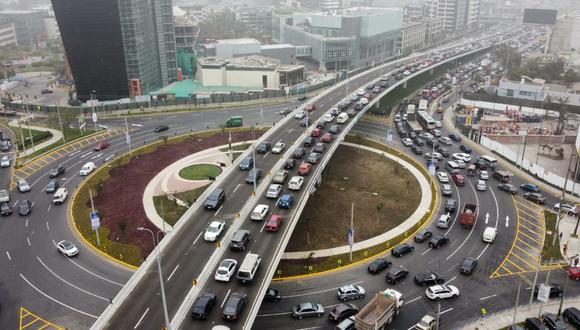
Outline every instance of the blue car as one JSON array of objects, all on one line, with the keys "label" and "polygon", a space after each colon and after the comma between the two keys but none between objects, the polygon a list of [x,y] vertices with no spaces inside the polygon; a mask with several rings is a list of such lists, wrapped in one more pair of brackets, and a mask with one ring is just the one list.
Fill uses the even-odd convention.
[{"label": "blue car", "polygon": [[472,150],[471,148],[467,146],[462,144],[461,146],[460,144],[460,150],[465,153],[470,154],[471,154]]},{"label": "blue car", "polygon": [[252,169],[254,164],[254,160],[253,157],[246,157],[240,162],[239,166],[240,170],[244,171],[248,171]]},{"label": "blue car", "polygon": [[279,200],[277,204],[279,208],[285,209],[289,209],[292,207],[293,201],[293,196],[288,194],[284,194]]},{"label": "blue car", "polygon": [[525,183],[520,185],[520,189],[527,192],[538,193],[540,192],[540,188],[537,185],[529,183]]},{"label": "blue car", "polygon": [[461,142],[461,137],[459,135],[453,134],[449,134],[448,137],[452,140],[456,142]]}]

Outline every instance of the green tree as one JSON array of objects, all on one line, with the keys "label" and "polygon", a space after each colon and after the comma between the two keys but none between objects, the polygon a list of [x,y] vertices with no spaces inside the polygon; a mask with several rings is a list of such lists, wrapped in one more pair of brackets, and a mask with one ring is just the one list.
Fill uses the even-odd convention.
[{"label": "green tree", "polygon": [[561,135],[563,131],[565,122],[566,122],[568,115],[568,109],[567,105],[569,102],[569,97],[559,97],[557,100],[560,106],[559,107],[559,111],[558,122],[556,131],[556,135]]}]

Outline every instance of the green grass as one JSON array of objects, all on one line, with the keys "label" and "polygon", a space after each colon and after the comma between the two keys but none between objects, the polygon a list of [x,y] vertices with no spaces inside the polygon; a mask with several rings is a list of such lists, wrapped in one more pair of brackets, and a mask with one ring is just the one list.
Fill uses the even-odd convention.
[{"label": "green grass", "polygon": [[[167,223],[171,225],[175,225],[178,221],[189,208],[179,205],[175,200],[171,200],[166,196],[156,196],[152,198],[157,212],[165,221]],[[192,205],[197,199],[209,186],[209,184],[202,187],[197,188],[192,190],[179,193],[173,194],[176,198],[185,202]]]},{"label": "green grass", "polygon": [[[15,143],[19,150],[23,150],[22,140],[22,136],[24,136],[24,148],[28,149],[32,148],[32,144],[37,145],[51,138],[54,135],[49,131],[45,131],[23,128],[21,129],[17,127],[11,127],[6,124],[6,128],[7,126],[14,134],[16,138]],[[31,143],[30,136],[32,136],[32,141]]]},{"label": "green grass", "polygon": [[217,177],[222,171],[220,167],[215,165],[209,164],[195,164],[184,168],[180,170],[179,175],[181,177],[188,180],[206,180],[210,177]]},{"label": "green grass", "polygon": [[[563,258],[560,248],[560,242],[558,232],[556,229],[556,224],[557,214],[547,210],[544,210],[544,215],[546,227],[546,231],[543,249],[542,250],[541,257],[544,262],[559,263]],[[551,244],[553,240],[556,235],[555,244]]]}]

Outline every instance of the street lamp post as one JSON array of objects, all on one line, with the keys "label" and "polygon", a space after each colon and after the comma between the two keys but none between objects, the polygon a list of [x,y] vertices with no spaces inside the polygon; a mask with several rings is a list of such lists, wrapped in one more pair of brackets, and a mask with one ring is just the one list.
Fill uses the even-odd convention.
[{"label": "street lamp post", "polygon": [[351,263],[352,261],[352,256],[354,241],[354,208],[355,202],[357,197],[364,193],[370,194],[374,196],[380,195],[376,192],[372,192],[362,191],[354,195],[354,196],[351,203],[351,213],[350,226],[350,230],[349,235],[353,235],[349,237],[349,242],[350,250],[349,257]]},{"label": "street lamp post", "polygon": [[[170,324],[169,321],[168,312],[165,294],[160,258],[159,249],[156,249],[156,255],[158,271],[160,284],[164,316],[166,328],[164,329],[171,330]],[[138,227],[137,230],[142,231],[147,231],[151,234],[154,245],[155,247],[156,243],[156,240],[155,235],[152,230],[142,227]]]}]

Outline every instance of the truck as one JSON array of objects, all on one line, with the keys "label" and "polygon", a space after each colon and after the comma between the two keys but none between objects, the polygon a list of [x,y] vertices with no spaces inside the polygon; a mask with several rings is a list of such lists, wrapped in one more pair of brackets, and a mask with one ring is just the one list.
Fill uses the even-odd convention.
[{"label": "truck", "polygon": [[403,304],[403,297],[401,293],[392,289],[388,289],[383,292],[377,293],[369,303],[362,308],[355,318],[355,328],[358,330],[374,330],[383,329],[392,322],[395,316],[398,315]]},{"label": "truck", "polygon": [[420,321],[415,325],[414,330],[434,330],[438,328],[438,321],[436,317],[434,315],[430,314],[426,314],[426,315],[422,317]]},{"label": "truck", "polygon": [[460,215],[460,222],[463,227],[470,228],[474,225],[477,218],[478,208],[477,209],[477,204],[466,202]]},{"label": "truck", "polygon": [[243,117],[241,116],[234,116],[232,117],[231,117],[226,121],[224,126],[227,127],[241,127],[243,124]]}]

